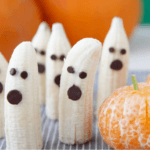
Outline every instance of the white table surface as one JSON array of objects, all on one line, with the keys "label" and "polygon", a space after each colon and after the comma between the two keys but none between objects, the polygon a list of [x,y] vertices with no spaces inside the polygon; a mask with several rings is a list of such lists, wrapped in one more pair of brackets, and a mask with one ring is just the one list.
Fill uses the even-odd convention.
[{"label": "white table surface", "polygon": [[137,26],[135,30],[130,39],[130,57],[129,70],[144,70],[144,71],[146,70],[150,71],[150,25],[144,26],[139,26],[141,25]]}]

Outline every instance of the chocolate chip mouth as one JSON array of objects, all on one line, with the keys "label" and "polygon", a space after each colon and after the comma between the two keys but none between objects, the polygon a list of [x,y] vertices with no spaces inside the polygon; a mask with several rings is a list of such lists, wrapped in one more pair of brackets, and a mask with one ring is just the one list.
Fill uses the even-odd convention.
[{"label": "chocolate chip mouth", "polygon": [[20,103],[22,99],[22,95],[20,91],[16,90],[11,90],[7,95],[7,99],[10,104],[16,105]]},{"label": "chocolate chip mouth", "polygon": [[56,76],[54,80],[55,84],[59,86],[60,87],[61,74],[60,74]]},{"label": "chocolate chip mouth", "polygon": [[111,69],[116,70],[121,70],[123,66],[122,62],[119,60],[115,60],[111,63],[110,67]]},{"label": "chocolate chip mouth", "polygon": [[40,73],[44,73],[45,71],[45,65],[44,65],[40,63],[38,63],[38,72]]},{"label": "chocolate chip mouth", "polygon": [[78,86],[73,85],[73,86],[69,88],[67,94],[68,94],[68,98],[75,101],[80,99],[80,98],[82,94],[82,92]]},{"label": "chocolate chip mouth", "polygon": [[2,93],[3,89],[3,85],[0,81],[0,93]]}]

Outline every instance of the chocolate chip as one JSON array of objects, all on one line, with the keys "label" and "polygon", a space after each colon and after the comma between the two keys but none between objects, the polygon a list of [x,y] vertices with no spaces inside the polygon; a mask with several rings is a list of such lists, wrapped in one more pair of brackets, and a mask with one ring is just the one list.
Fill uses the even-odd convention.
[{"label": "chocolate chip", "polygon": [[126,55],[126,50],[125,49],[121,49],[120,53],[124,55],[125,53]]},{"label": "chocolate chip", "polygon": [[54,80],[55,84],[58,84],[56,85],[60,86],[60,83],[61,75],[57,75]]},{"label": "chocolate chip", "polygon": [[57,56],[55,55],[51,55],[51,59],[54,60],[58,59],[57,58]]},{"label": "chocolate chip", "polygon": [[86,72],[80,72],[79,77],[82,79],[86,78],[87,74]]},{"label": "chocolate chip", "polygon": [[60,58],[61,61],[64,61],[65,55],[61,55]]},{"label": "chocolate chip", "polygon": [[24,71],[19,75],[24,79],[26,79],[28,77],[28,73],[25,71]]},{"label": "chocolate chip", "polygon": [[42,64],[38,63],[38,72],[40,73],[44,73],[45,71],[45,66]]},{"label": "chocolate chip", "polygon": [[1,94],[3,90],[3,86],[1,82],[0,83],[0,92]]},{"label": "chocolate chip", "polygon": [[82,93],[79,87],[74,85],[73,86],[69,88],[67,94],[68,94],[68,98],[75,101],[80,99],[81,95],[82,95]]},{"label": "chocolate chip", "polygon": [[115,52],[115,49],[112,47],[110,47],[109,50],[111,53]]},{"label": "chocolate chip", "polygon": [[110,67],[111,69],[116,70],[121,70],[123,66],[122,62],[119,60],[115,60],[111,63]]},{"label": "chocolate chip", "polygon": [[22,99],[22,93],[21,95],[20,91],[16,90],[13,90],[9,92],[7,96],[7,99],[10,104],[16,105],[20,103]]},{"label": "chocolate chip", "polygon": [[40,53],[41,55],[45,55],[45,51],[41,50]]},{"label": "chocolate chip", "polygon": [[16,69],[12,68],[10,71],[11,76],[12,75],[15,75],[16,73]]},{"label": "chocolate chip", "polygon": [[74,68],[70,66],[67,68],[67,71],[70,73],[75,73]]}]

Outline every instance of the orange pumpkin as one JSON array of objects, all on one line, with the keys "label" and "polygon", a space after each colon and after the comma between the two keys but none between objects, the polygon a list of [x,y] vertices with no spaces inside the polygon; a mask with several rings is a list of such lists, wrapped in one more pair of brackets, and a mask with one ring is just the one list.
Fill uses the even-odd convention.
[{"label": "orange pumpkin", "polygon": [[85,0],[79,1],[81,0],[20,0],[5,0],[7,1],[2,0],[0,3],[0,28],[1,26],[0,35],[0,50],[5,56],[8,61],[13,50],[21,41],[31,40],[35,33],[41,21],[47,21],[51,25],[56,22],[60,22],[63,24],[69,38],[72,44],[72,45],[82,38],[87,37],[91,37],[96,38],[103,42],[103,40],[110,26],[110,23],[113,17],[116,16],[123,18],[126,31],[128,35],[130,35],[134,27],[138,21],[140,12],[139,7],[140,9],[140,4],[139,0],[123,0],[125,1],[117,0],[99,0],[101,1],[93,0],[89,1]]},{"label": "orange pumpkin", "polygon": [[20,42],[24,41],[28,40],[27,41],[31,40],[36,31],[38,27],[38,26],[42,20],[40,13],[40,12],[34,1],[35,0],[4,0],[0,1],[0,50],[6,58],[8,61],[14,49]]},{"label": "orange pumpkin", "polygon": [[110,145],[112,148],[117,149],[140,149],[145,148],[150,149],[150,95],[150,86],[144,83],[140,83],[138,84],[139,90],[134,90],[133,86],[126,86],[116,90],[111,96],[106,99],[100,108],[98,117],[99,127],[100,132],[106,143]]},{"label": "orange pumpkin", "polygon": [[128,36],[130,35],[133,29],[137,23],[139,19],[140,11],[140,1],[138,0],[89,0],[91,1],[83,0],[34,0],[41,9],[45,16],[45,20],[51,25],[51,24],[56,22],[60,22],[63,24],[68,36],[70,41],[71,41],[72,45],[76,43],[79,40],[85,37],[91,37],[96,38],[103,42],[104,39],[109,29],[111,21],[114,16],[118,16],[122,18],[124,22],[125,29]]}]

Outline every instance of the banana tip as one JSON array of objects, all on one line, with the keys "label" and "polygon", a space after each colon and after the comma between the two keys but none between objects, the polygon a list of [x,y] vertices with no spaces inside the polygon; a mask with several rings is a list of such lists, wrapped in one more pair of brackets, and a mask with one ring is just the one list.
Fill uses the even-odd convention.
[{"label": "banana tip", "polygon": [[114,17],[112,20],[111,27],[114,28],[123,27],[123,20],[119,17]]}]

